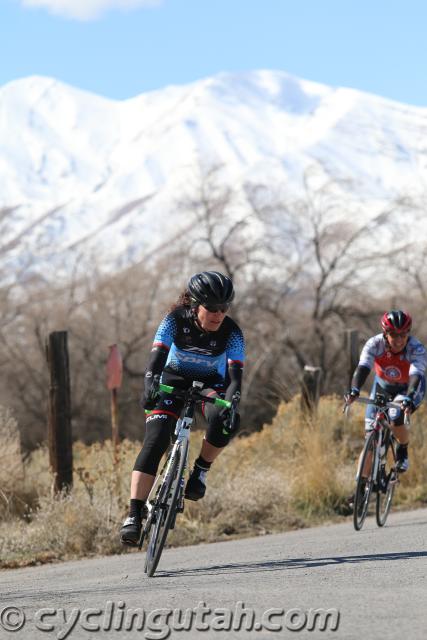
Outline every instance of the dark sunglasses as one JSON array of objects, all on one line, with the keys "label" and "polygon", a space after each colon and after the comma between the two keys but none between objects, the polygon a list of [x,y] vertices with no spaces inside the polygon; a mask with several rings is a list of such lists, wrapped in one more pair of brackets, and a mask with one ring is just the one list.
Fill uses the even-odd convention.
[{"label": "dark sunglasses", "polygon": [[386,335],[390,336],[392,339],[401,338],[406,338],[409,334],[409,332],[398,332],[388,331]]},{"label": "dark sunglasses", "polygon": [[210,305],[203,305],[206,310],[212,313],[220,312],[225,314],[230,307],[230,303],[224,303],[226,304]]}]

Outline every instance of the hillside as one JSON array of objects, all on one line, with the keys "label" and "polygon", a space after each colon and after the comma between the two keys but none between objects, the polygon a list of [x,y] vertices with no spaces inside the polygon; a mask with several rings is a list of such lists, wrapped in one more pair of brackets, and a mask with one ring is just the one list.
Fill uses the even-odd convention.
[{"label": "hillside", "polygon": [[423,191],[427,168],[427,109],[412,107],[351,89],[333,88],[269,70],[237,74],[224,73],[184,86],[172,86],[118,103],[71,87],[49,78],[32,77],[14,81],[0,88],[0,206],[7,215],[2,218],[3,243],[13,242],[17,252],[50,260],[66,251],[80,251],[95,246],[122,265],[139,258],[192,225],[188,211],[179,207],[179,200],[192,196],[209,166],[223,166],[222,181],[238,188],[246,184],[262,184],[287,194],[299,192],[304,171],[317,166],[322,177],[339,183],[344,200],[364,201],[366,215],[384,207],[400,194],[415,196]]}]

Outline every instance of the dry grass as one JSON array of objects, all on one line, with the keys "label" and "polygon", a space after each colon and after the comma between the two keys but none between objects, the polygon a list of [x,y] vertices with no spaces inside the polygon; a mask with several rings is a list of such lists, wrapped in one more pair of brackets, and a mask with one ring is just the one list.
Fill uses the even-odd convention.
[{"label": "dry grass", "polygon": [[0,439],[1,443],[0,456],[0,519],[7,518],[10,514],[21,513],[26,509],[27,504],[30,500],[30,496],[26,494],[19,496],[15,490],[16,484],[20,487],[22,495],[22,489],[24,482],[24,467],[21,454],[18,427],[16,421],[9,410],[0,406]]},{"label": "dry grass", "polygon": [[[316,418],[307,419],[299,412],[299,398],[280,406],[275,419],[260,432],[234,441],[224,452],[209,474],[209,487],[205,499],[199,503],[186,502],[186,507],[169,539],[173,546],[281,531],[339,519],[348,513],[346,498],[353,488],[357,456],[363,442],[363,407],[355,406],[351,420],[346,421],[341,411],[341,399],[329,397],[321,400]],[[78,442],[74,446],[74,488],[69,495],[53,496],[46,448],[39,449],[22,465],[16,423],[3,408],[0,412],[0,435],[4,443],[0,479],[0,567],[10,567],[98,554],[126,552],[118,542],[118,528],[127,509],[130,473],[141,444],[122,441],[118,465],[114,465],[111,441],[85,446]],[[396,496],[396,506],[417,506],[427,503],[427,441],[422,428],[426,412],[423,407],[417,412],[412,424],[411,470],[403,479]],[[202,434],[197,432],[192,434],[191,454],[197,456]]]}]

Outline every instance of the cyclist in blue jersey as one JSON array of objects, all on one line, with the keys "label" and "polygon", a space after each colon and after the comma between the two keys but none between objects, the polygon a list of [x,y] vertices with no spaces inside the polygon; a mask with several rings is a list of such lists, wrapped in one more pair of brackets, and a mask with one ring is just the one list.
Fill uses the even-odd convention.
[{"label": "cyclist in blue jersey", "polygon": [[[159,464],[170,443],[182,406],[182,400],[157,392],[157,380],[165,384],[185,389],[195,380],[203,382],[206,395],[217,395],[226,399],[240,398],[243,365],[245,357],[244,337],[238,325],[226,314],[234,297],[232,280],[219,272],[208,271],[195,274],[190,278],[186,289],[172,309],[161,322],[156,333],[145,375],[142,406],[151,411],[146,420],[146,431],[142,449],[137,457],[132,474],[129,513],[121,529],[121,540],[123,544],[136,545],[139,540],[142,520],[146,512],[145,503],[155,479]],[[206,489],[206,477],[211,465],[239,428],[239,413],[235,414],[234,424],[230,424],[230,411],[207,403],[202,406],[202,413],[207,423],[207,430],[198,456],[185,488],[185,498],[196,501],[204,496]]]}]

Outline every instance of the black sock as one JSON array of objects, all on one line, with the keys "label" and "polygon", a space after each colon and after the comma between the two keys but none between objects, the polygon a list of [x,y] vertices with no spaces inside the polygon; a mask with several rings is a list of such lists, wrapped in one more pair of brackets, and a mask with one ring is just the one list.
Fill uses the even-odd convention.
[{"label": "black sock", "polygon": [[195,461],[195,466],[196,466],[205,471],[207,471],[210,469],[212,462],[208,462],[204,460],[200,455]]},{"label": "black sock", "polygon": [[139,521],[141,520],[142,510],[145,504],[145,500],[134,499],[130,499],[129,517],[136,517]]}]

